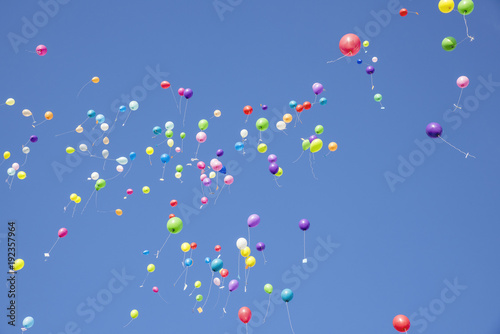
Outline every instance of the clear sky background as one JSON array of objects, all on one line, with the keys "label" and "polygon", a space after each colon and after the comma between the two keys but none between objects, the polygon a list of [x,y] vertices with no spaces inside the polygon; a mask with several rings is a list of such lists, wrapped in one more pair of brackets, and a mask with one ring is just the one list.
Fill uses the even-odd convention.
[{"label": "clear sky background", "polygon": [[[269,299],[262,286],[270,282],[277,293],[291,287],[296,297],[288,304],[295,333],[347,333],[352,332],[395,333],[391,319],[401,313],[412,319],[411,333],[500,333],[499,208],[499,132],[500,74],[497,67],[500,7],[497,1],[477,1],[475,11],[467,17],[473,42],[465,41],[450,53],[440,48],[443,37],[454,36],[459,42],[466,37],[463,18],[458,12],[440,13],[436,1],[356,1],[218,1],[218,11],[212,1],[69,1],[47,6],[31,0],[22,2],[5,1],[0,16],[0,99],[16,98],[15,106],[1,105],[0,151],[10,150],[12,157],[2,165],[3,175],[13,162],[25,162],[21,149],[31,135],[39,136],[22,168],[28,178],[1,186],[1,257],[7,272],[7,220],[17,220],[16,256],[25,259],[26,267],[17,274],[17,328],[9,327],[3,314],[0,333],[18,333],[23,317],[34,316],[35,324],[29,333],[245,333],[237,314],[240,307],[248,306],[254,314],[248,330],[252,333],[291,333],[284,301],[273,301],[265,324],[261,320]],[[238,276],[237,237],[247,237],[246,217],[255,212],[261,216],[261,223],[251,231],[251,246],[258,263],[251,270],[246,294],[242,285],[231,294],[225,318],[221,318],[228,288],[221,290],[217,306],[218,289],[214,287],[203,313],[191,312],[195,294],[188,296],[195,280],[202,280],[201,295],[207,296],[211,274],[203,258],[217,256],[213,246],[222,245],[221,256],[232,280]],[[78,153],[68,156],[64,149],[96,138],[89,120],[84,124],[85,134],[54,135],[72,130],[85,119],[87,110],[93,109],[112,124],[119,106],[136,99],[140,106],[122,127],[126,114],[121,114],[105,146],[99,139],[92,149],[95,155],[108,148],[112,159],[138,152],[129,175],[111,180],[81,213],[95,186],[87,178],[97,170],[105,180],[117,175],[115,162],[92,158]],[[201,118],[209,119],[208,141],[200,146],[198,157],[208,163],[220,148],[226,152],[220,159],[236,181],[200,211],[199,169],[188,165],[196,150],[197,123]],[[152,128],[173,121],[175,146],[180,145],[179,133],[185,130],[184,151],[167,163],[164,183],[159,181],[162,172],[161,153],[169,153],[167,144],[156,147],[151,166],[144,149],[159,144],[165,137],[152,138]],[[328,104],[302,112],[300,125],[289,124],[285,135],[274,126],[289,109],[288,101],[315,101],[311,86],[316,82],[323,83]],[[341,36],[352,31],[370,40],[370,46],[353,58],[326,64],[342,55],[337,47]],[[300,139],[312,135],[317,124],[324,125],[323,150],[315,155],[312,177],[308,153],[295,163],[302,150]],[[158,81],[169,80],[174,88],[189,87],[195,92],[188,105],[185,127],[170,92],[159,87]],[[181,242],[198,243],[187,279],[190,288],[183,292],[183,278],[174,288],[173,284],[182,270]],[[143,250],[157,251],[168,235],[166,224],[170,212],[184,220],[184,230],[170,238],[158,259],[142,254]],[[424,127],[433,121],[442,124],[447,141],[478,158],[469,158],[438,140],[427,140]],[[260,117],[268,118],[272,126],[262,135],[270,150],[265,154],[255,153],[258,134],[254,122]],[[267,154],[275,153],[284,172],[277,185],[268,169]],[[471,84],[463,91],[461,111],[450,112],[460,93],[455,80],[462,75],[468,76]],[[297,226],[302,217],[312,222],[305,239],[309,266],[302,267],[303,233]],[[39,123],[49,109],[55,118],[34,129],[20,111],[30,109]],[[233,149],[244,127],[250,132],[245,156]],[[43,254],[53,245],[59,228],[66,227],[70,234],[58,242],[46,263]],[[83,197],[72,219],[72,207],[63,212],[72,192]],[[376,56],[373,91],[365,67]],[[404,7],[421,14],[402,17],[387,10]],[[257,241],[265,242],[267,263],[254,248]],[[31,52],[41,43],[49,48],[44,58]],[[176,164],[184,165],[182,183],[174,177]],[[125,329],[131,309],[139,309],[139,316]],[[77,92],[95,75],[102,81],[87,86],[77,99]],[[339,149],[326,157],[328,142],[337,141]],[[254,107],[247,124],[242,109],[246,104]],[[373,99],[374,93],[382,93],[385,111]],[[141,289],[150,262],[157,266]],[[8,306],[7,290],[2,290],[2,311]],[[151,289],[157,285],[167,305]],[[217,108],[222,112],[221,118],[210,118]],[[141,192],[143,185],[152,188],[147,196]],[[136,191],[124,201],[126,188]],[[174,198],[180,203],[173,209],[168,203]],[[119,208],[125,213],[119,218],[113,211]]]}]

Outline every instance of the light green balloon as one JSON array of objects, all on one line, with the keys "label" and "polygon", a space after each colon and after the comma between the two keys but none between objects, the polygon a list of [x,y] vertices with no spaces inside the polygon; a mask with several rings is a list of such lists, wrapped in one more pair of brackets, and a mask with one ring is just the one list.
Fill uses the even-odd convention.
[{"label": "light green balloon", "polygon": [[205,119],[203,119],[199,121],[198,125],[200,130],[203,131],[207,129],[208,127],[208,121]]},{"label": "light green balloon", "polygon": [[177,217],[172,217],[174,218],[170,218],[167,223],[167,228],[169,232],[173,234],[177,234],[181,231],[183,227],[183,223],[181,219]]},{"label": "light green balloon", "polygon": [[320,133],[321,135],[324,131],[324,127],[321,125],[317,125],[315,128],[315,133],[319,135]]},{"label": "light green balloon", "polygon": [[180,134],[180,138],[183,139],[185,138],[186,134],[185,132],[181,132]]},{"label": "light green balloon", "polygon": [[474,9],[474,4],[472,0],[462,0],[458,5],[457,10],[458,8],[459,13],[463,15],[469,15]]},{"label": "light green balloon", "polygon": [[183,171],[183,166],[181,165],[177,165],[176,167],[176,171],[180,173]]},{"label": "light green balloon", "polygon": [[273,291],[273,286],[270,284],[265,284],[264,289],[265,292],[269,294],[271,294]]},{"label": "light green balloon", "polygon": [[318,139],[313,140],[310,146],[310,150],[312,153],[316,153],[316,152],[320,151],[323,145],[323,143],[321,139],[317,138]]},{"label": "light green balloon", "polygon": [[166,132],[165,130],[165,135],[167,138],[171,138],[173,135],[173,131],[171,130],[167,130]]},{"label": "light green balloon", "polygon": [[264,131],[268,129],[269,125],[269,123],[267,119],[265,118],[259,118],[256,123],[256,126],[259,131]]},{"label": "light green balloon", "polygon": [[304,151],[308,149],[309,149],[310,145],[309,139],[308,141],[307,139],[302,142],[302,147]]},{"label": "light green balloon", "polygon": [[380,102],[382,99],[382,95],[380,94],[376,94],[374,95],[374,99],[376,102]]},{"label": "light green balloon", "polygon": [[445,38],[444,38],[442,42],[442,48],[446,51],[450,51],[454,50],[457,45],[457,43],[456,39],[450,36]]},{"label": "light green balloon", "polygon": [[98,191],[106,186],[106,181],[103,179],[98,179],[95,184],[95,190]]},{"label": "light green balloon", "polygon": [[203,300],[203,296],[200,294],[199,293],[196,297],[196,301],[201,302]]}]

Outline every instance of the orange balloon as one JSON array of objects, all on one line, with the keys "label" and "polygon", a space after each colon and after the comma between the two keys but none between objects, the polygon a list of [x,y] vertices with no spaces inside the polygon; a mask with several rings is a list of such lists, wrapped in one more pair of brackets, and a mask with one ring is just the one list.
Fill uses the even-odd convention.
[{"label": "orange balloon", "polygon": [[303,110],[303,105],[298,104],[295,109],[296,109],[297,112],[302,112]]},{"label": "orange balloon", "polygon": [[328,147],[331,152],[332,150],[332,152],[337,150],[338,147],[337,143],[333,142],[329,143]]},{"label": "orange balloon", "polygon": [[311,108],[312,104],[308,101],[304,102],[303,106],[305,110],[309,110]]},{"label": "orange balloon", "polygon": [[120,209],[116,209],[116,211],[115,211],[118,216],[121,216],[123,213],[124,212]]},{"label": "orange balloon", "polygon": [[48,110],[45,114],[45,118],[48,120],[51,120],[53,117],[53,113],[49,111]]},{"label": "orange balloon", "polygon": [[291,122],[293,117],[292,116],[292,115],[287,113],[287,115],[286,113],[283,117],[283,121],[286,123],[290,123]]},{"label": "orange balloon", "polygon": [[92,80],[93,83],[98,83],[100,81],[99,77],[95,76],[97,77],[93,77]]}]

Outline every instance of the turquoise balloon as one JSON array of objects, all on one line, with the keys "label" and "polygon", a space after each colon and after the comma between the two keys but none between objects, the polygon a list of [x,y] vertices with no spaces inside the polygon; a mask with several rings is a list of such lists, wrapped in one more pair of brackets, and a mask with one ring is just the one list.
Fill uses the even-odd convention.
[{"label": "turquoise balloon", "polygon": [[217,272],[219,272],[223,267],[223,262],[222,260],[217,258],[218,259],[214,259],[211,263],[211,267],[212,271]]},{"label": "turquoise balloon", "polygon": [[156,135],[161,134],[162,130],[159,126],[155,126],[153,129],[153,133]]},{"label": "turquoise balloon", "polygon": [[25,327],[27,329],[31,328],[34,324],[34,319],[30,316],[26,317],[23,321],[23,327]]},{"label": "turquoise balloon", "polygon": [[292,291],[293,290],[287,289],[283,289],[281,295],[282,300],[286,302],[290,302],[293,299],[294,295]]},{"label": "turquoise balloon", "polygon": [[323,97],[323,99],[322,97],[319,101],[320,105],[326,105],[327,103],[327,99]]}]

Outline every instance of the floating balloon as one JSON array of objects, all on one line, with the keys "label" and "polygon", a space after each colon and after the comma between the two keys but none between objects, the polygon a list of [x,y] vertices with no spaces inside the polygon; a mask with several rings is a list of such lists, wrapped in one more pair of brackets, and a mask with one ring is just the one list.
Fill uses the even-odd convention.
[{"label": "floating balloon", "polygon": [[461,107],[459,106],[464,87],[465,88],[469,85],[469,81],[468,77],[464,76],[460,76],[457,80],[456,82],[458,87],[462,89],[461,90],[458,101],[454,106],[455,107],[453,111],[454,111],[457,109],[461,109]]},{"label": "floating balloon", "polygon": [[22,259],[16,259],[13,265],[13,269],[14,271],[18,271],[22,269],[23,269],[23,268],[25,264],[24,260]]},{"label": "floating balloon", "polygon": [[150,192],[150,188],[148,186],[144,186],[142,189],[142,190],[144,194],[148,194]]},{"label": "floating balloon", "polygon": [[204,119],[203,119],[199,121],[198,126],[201,131],[203,131],[207,129],[209,124],[208,125],[208,121]]},{"label": "floating balloon", "polygon": [[128,163],[128,159],[125,157],[118,157],[120,158],[116,159],[116,162],[120,164],[121,165],[126,165]]},{"label": "floating balloon", "polygon": [[289,123],[291,122],[293,118],[291,114],[288,113],[283,116],[283,121],[288,124]]},{"label": "floating balloon", "polygon": [[321,125],[317,125],[315,128],[315,133],[319,135],[323,133],[324,131],[324,127]]},{"label": "floating balloon", "polygon": [[26,173],[23,171],[19,171],[17,175],[20,180],[22,180],[26,178]]},{"label": "floating balloon", "polygon": [[139,105],[137,101],[131,101],[129,104],[129,106],[130,110],[135,111],[138,109]]},{"label": "floating balloon", "polygon": [[117,216],[121,216],[123,213],[124,212],[120,209],[116,209],[115,212]]},{"label": "floating balloon", "polygon": [[460,14],[465,15],[469,15],[474,9],[474,4],[472,0],[461,0],[458,5],[457,8]]},{"label": "floating balloon", "polygon": [[267,145],[263,143],[262,143],[258,145],[257,149],[259,153],[265,153],[267,150]]},{"label": "floating balloon", "polygon": [[357,35],[350,33],[351,34],[347,34],[342,37],[339,43],[339,48],[342,54],[346,56],[351,57],[355,55],[359,52],[361,45],[360,39]]},{"label": "floating balloon", "polygon": [[453,0],[440,0],[438,6],[439,10],[443,13],[449,13],[454,9],[454,5],[455,5]]},{"label": "floating balloon", "polygon": [[316,152],[320,151],[323,145],[323,143],[321,139],[317,138],[318,139],[314,139],[311,143],[310,150],[312,153],[316,153]]},{"label": "floating balloon", "polygon": [[253,214],[249,216],[247,220],[247,223],[249,227],[256,227],[260,222],[260,216],[256,214]]},{"label": "floating balloon", "polygon": [[409,330],[410,326],[410,321],[406,316],[402,315],[398,315],[394,317],[393,321],[393,325],[396,330],[400,332],[406,332]]},{"label": "floating balloon", "polygon": [[241,307],[239,311],[238,312],[238,316],[240,320],[241,321],[245,324],[249,324],[247,323],[251,320],[252,314],[251,310],[247,307]]},{"label": "floating balloon", "polygon": [[219,110],[215,110],[214,113],[215,118],[216,117],[220,117],[221,115],[221,111]]},{"label": "floating balloon", "polygon": [[457,43],[456,39],[450,36],[445,38],[444,38],[442,42],[442,48],[446,51],[451,51],[455,49],[457,45]]},{"label": "floating balloon", "polygon": [[248,105],[244,107],[243,110],[243,111],[245,115],[249,115],[253,112],[253,108],[250,106]]},{"label": "floating balloon", "polygon": [[319,83],[315,83],[312,85],[312,89],[315,95],[318,95],[322,93],[324,89],[323,85]]},{"label": "floating balloon", "polygon": [[47,47],[44,45],[38,45],[36,48],[36,53],[40,56],[45,56],[47,53]]},{"label": "floating balloon", "polygon": [[172,217],[174,218],[170,218],[167,223],[167,228],[169,232],[173,234],[177,234],[181,231],[183,227],[183,223],[181,219],[177,217]]},{"label": "floating balloon", "polygon": [[330,142],[328,146],[328,149],[333,152],[334,151],[336,151],[338,147],[337,143],[333,142]]},{"label": "floating balloon", "polygon": [[240,250],[241,250],[246,247],[247,247],[247,240],[244,238],[239,238],[236,243],[237,248]]}]

